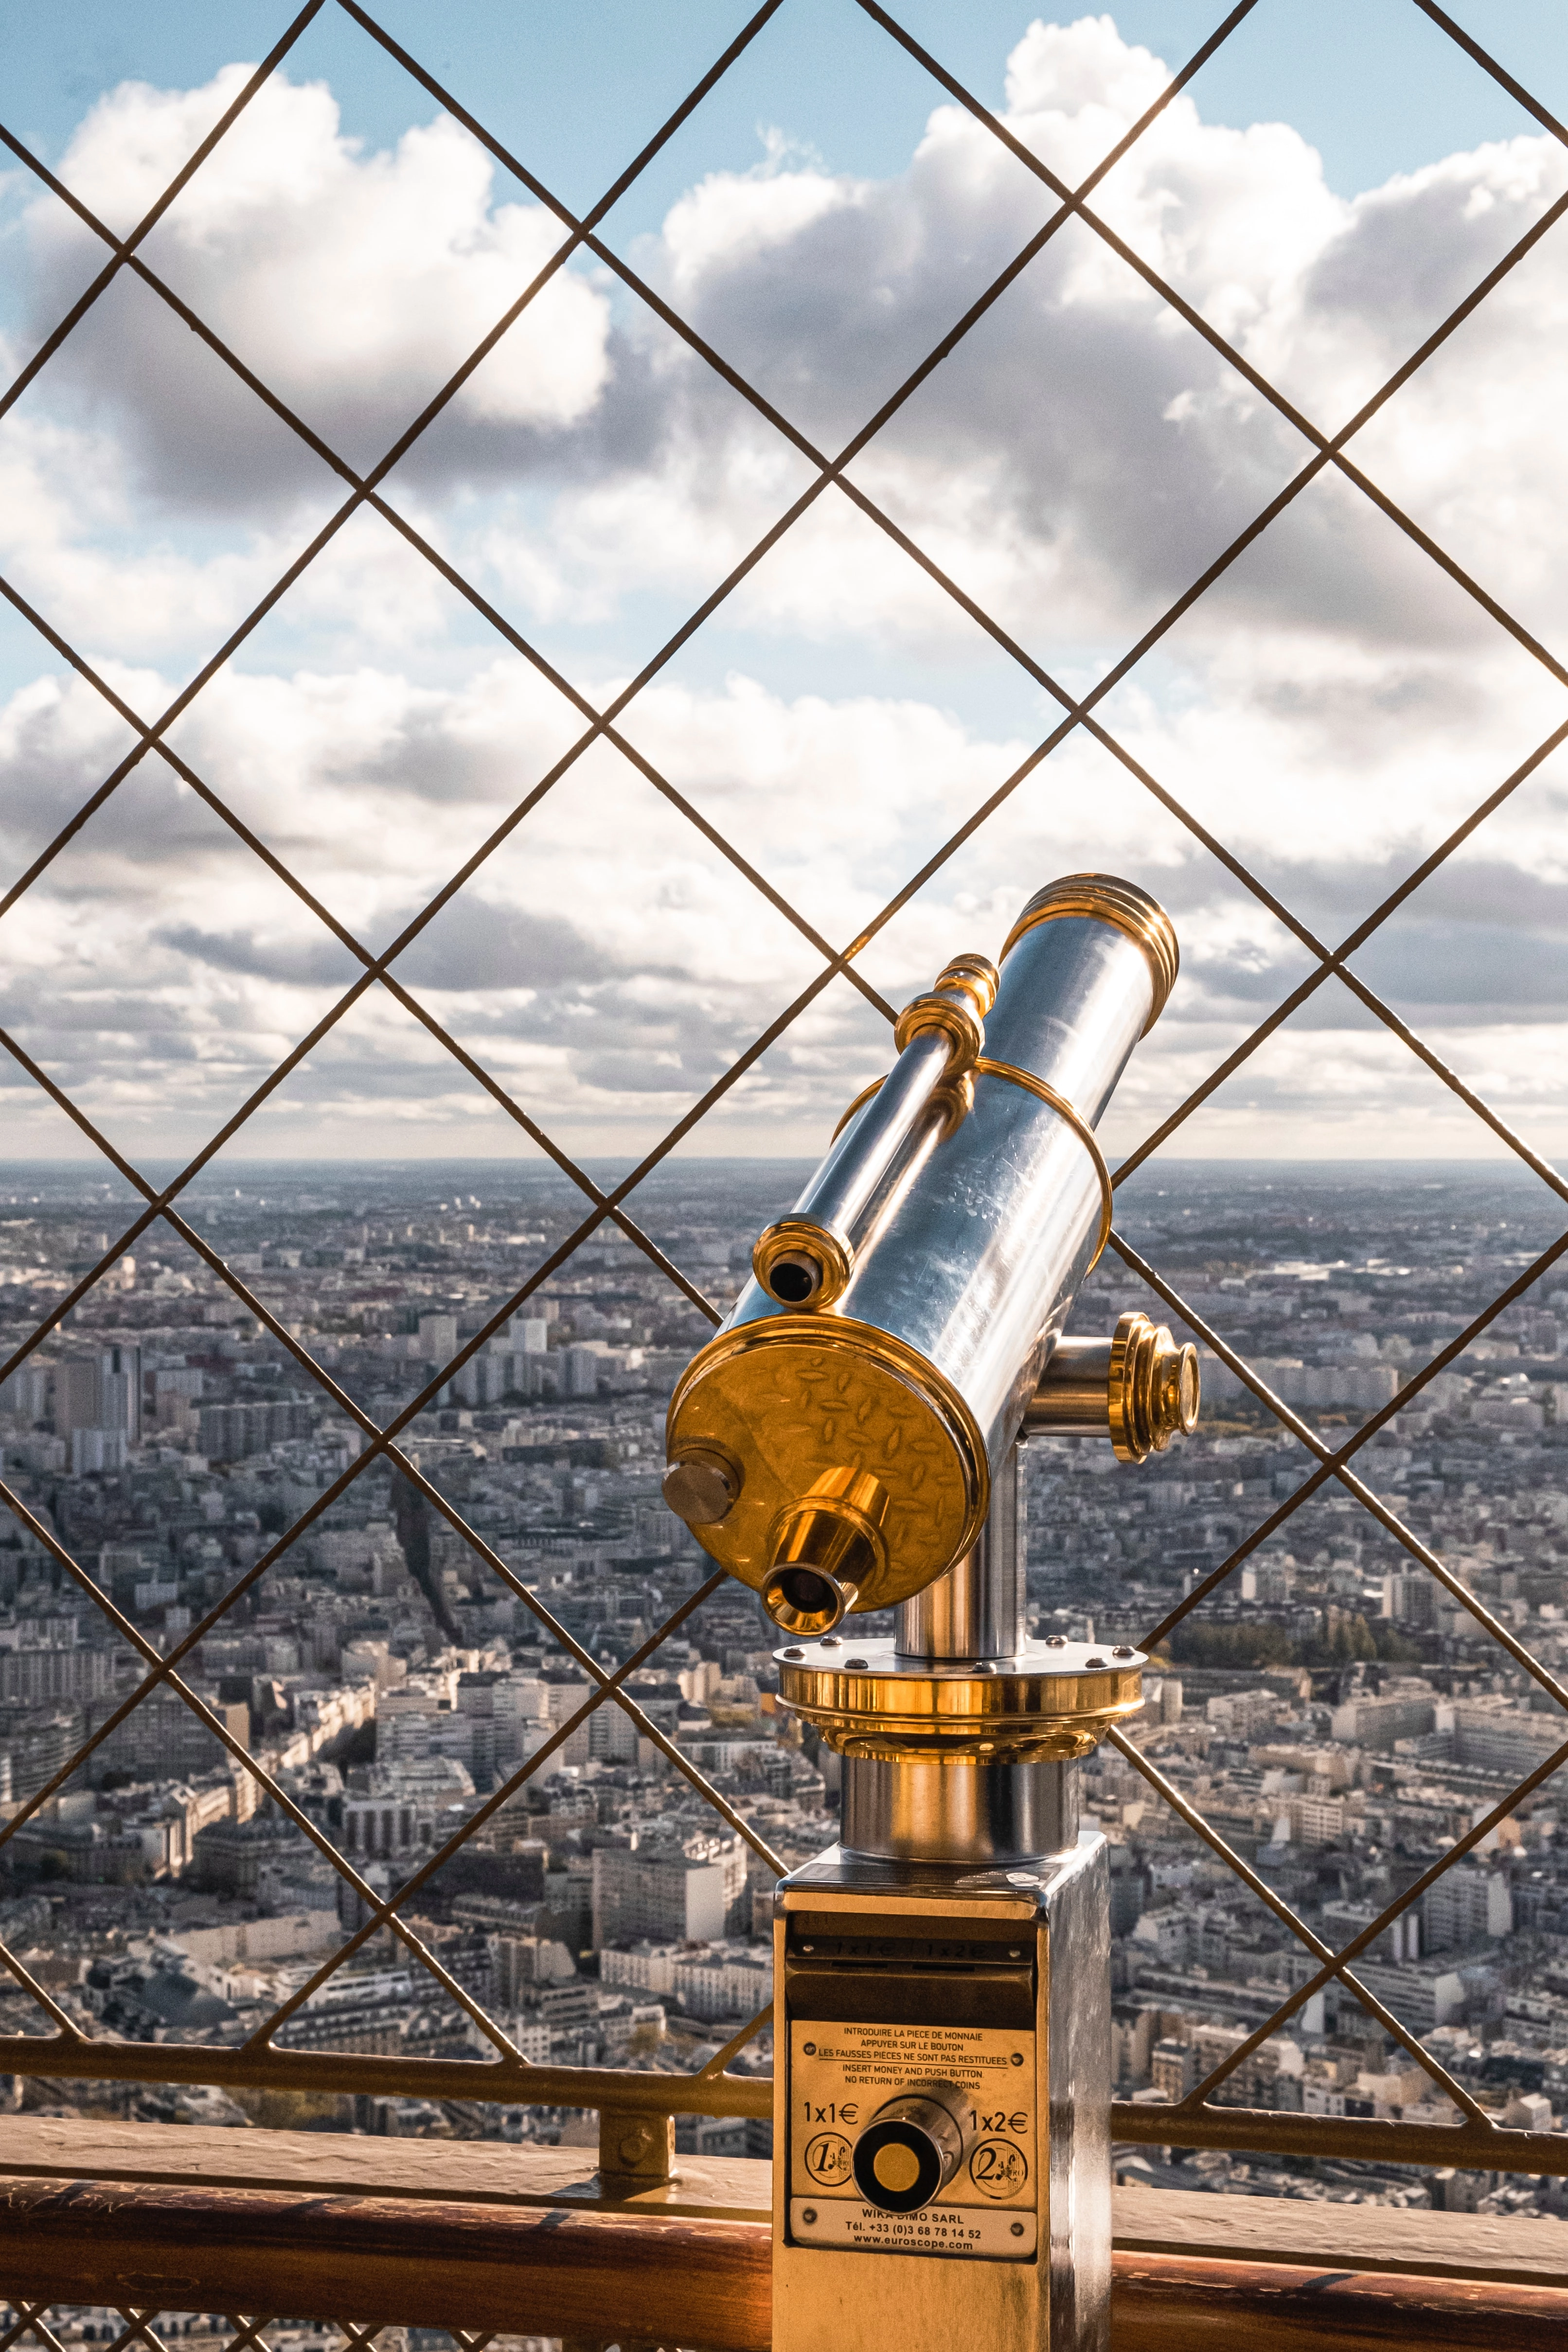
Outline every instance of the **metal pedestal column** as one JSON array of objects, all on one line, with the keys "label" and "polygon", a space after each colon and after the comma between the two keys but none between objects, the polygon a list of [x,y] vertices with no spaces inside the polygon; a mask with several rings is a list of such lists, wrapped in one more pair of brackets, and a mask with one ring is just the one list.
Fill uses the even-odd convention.
[{"label": "metal pedestal column", "polygon": [[842,1843],[780,1883],[775,1922],[774,2352],[942,2352],[975,2336],[994,2352],[1106,2352],[1110,2257],[1109,1881],[1104,1837],[1078,1830],[1078,1761],[1108,1719],[1136,1706],[1140,1659],[1026,1641],[1018,1460],[1013,1453],[975,1551],[901,1610],[893,1643],[829,1638],[780,1652],[781,1699],[813,1722],[844,1757]]}]

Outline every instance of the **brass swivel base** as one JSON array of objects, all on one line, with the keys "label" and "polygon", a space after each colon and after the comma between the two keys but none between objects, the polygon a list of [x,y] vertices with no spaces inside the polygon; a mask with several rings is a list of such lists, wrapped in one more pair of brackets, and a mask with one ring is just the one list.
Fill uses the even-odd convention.
[{"label": "brass swivel base", "polygon": [[1089,1755],[1110,1725],[1136,1713],[1142,1704],[1142,1654],[1131,1649],[1050,1640],[1026,1643],[1014,1656],[994,1661],[914,1658],[899,1652],[892,1640],[864,1641],[845,1633],[784,1648],[773,1654],[780,1678],[779,1704],[815,1727],[828,1747],[847,1758],[925,1765],[1023,1764],[1066,1760]]}]

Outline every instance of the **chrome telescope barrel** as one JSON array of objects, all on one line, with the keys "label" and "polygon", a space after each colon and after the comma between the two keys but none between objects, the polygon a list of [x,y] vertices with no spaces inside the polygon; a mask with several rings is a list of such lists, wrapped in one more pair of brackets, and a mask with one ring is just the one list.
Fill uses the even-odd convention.
[{"label": "chrome telescope barrel", "polygon": [[[773,1620],[790,1633],[820,1633],[848,1608],[875,1609],[910,1600],[973,1549],[1005,1465],[1080,1286],[1110,1233],[1110,1185],[1093,1130],[1136,1044],[1162,1010],[1177,971],[1177,943],[1167,916],[1142,889],[1103,876],[1073,876],[1050,885],[1027,904],[1005,945],[994,1002],[985,1003],[984,959],[960,958],[899,1023],[900,1069],[849,1124],[790,1217],[761,1238],[751,1281],[725,1325],[689,1364],[670,1402],[666,1494],[715,1559],[763,1594]],[[931,1051],[933,1029],[947,1047],[940,1074]]]},{"label": "chrome telescope barrel", "polygon": [[912,1171],[912,1162],[965,1115],[973,1097],[968,1076],[982,1051],[984,1018],[994,1001],[1000,975],[988,958],[973,954],[954,960],[941,975],[934,990],[907,1007],[894,1030],[899,1058],[892,1072],[849,1106],[826,1158],[788,1217],[764,1231],[752,1252],[757,1282],[776,1303],[787,1307],[828,1307],[847,1286],[862,1247],[886,1220],[895,1190]]}]

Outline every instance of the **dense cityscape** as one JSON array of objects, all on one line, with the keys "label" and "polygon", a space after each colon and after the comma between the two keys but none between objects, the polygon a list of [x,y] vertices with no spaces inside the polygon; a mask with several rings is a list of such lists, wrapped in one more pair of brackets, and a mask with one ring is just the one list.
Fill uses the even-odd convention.
[{"label": "dense cityscape", "polygon": [[[837,1759],[774,1707],[771,1630],[747,1591],[721,1584],[625,1681],[637,1714],[594,1696],[589,1667],[617,1668],[702,1586],[712,1567],[659,1497],[665,1402],[710,1321],[634,1240],[605,1223],[563,1256],[589,1206],[563,1180],[524,1164],[244,1164],[209,1169],[181,1210],[331,1391],[170,1226],[155,1222],[115,1254],[137,1205],[125,1187],[79,1167],[12,1167],[0,1180],[0,1364],[105,1255],[111,1267],[0,1386],[0,1442],[14,1508],[0,1533],[0,1942],[49,2004],[95,2037],[237,2045],[286,2002],[279,2048],[485,2059],[488,2017],[529,2061],[694,2071],[768,2007],[772,1864],[804,1862],[837,1836]],[[1159,1643],[1135,1740],[1157,1770],[1323,1941],[1340,1949],[1556,1751],[1566,1727],[1552,1692],[1352,1495],[1331,1478]],[[1123,1193],[1119,1232],[1325,1441],[1337,1447],[1558,1238],[1556,1200],[1525,1173],[1466,1166],[1207,1166],[1144,1169]],[[1568,1274],[1549,1269],[1377,1433],[1354,1470],[1551,1678],[1568,1658]],[[1551,2130],[1568,2105],[1568,1830],[1549,1777],[1382,1933],[1355,1966],[1369,1993],[1499,2122]],[[1315,1457],[1209,1354],[1199,1433],[1142,1469],[1121,1469],[1100,1440],[1035,1440],[1026,1454],[1033,1630],[1138,1642],[1296,1493]],[[1084,1771],[1085,1812],[1111,1840],[1117,2095],[1159,2105],[1184,2096],[1316,1971],[1310,1953],[1117,1751],[1104,1747]],[[30,2112],[592,2145],[594,2117],[557,2107],[51,2080],[17,2072],[5,2095]],[[1304,2114],[1457,2120],[1445,2089],[1348,1992],[1330,1984],[1233,2069],[1219,2099]],[[1530,2213],[1564,2210],[1563,2183],[1513,2176],[1125,2145],[1117,2176],[1155,2185]],[[781,1162],[671,1164],[627,1203],[642,1230],[721,1313],[738,1295],[755,1232],[790,1202],[801,1171]],[[57,1557],[47,1538],[209,1708],[228,1743],[165,1685],[121,1715],[148,1661]],[[1072,1327],[1106,1329],[1127,1307],[1170,1312],[1109,1252]],[[767,2156],[765,2122],[683,2119],[679,2144],[714,2154]],[[301,2001],[321,1966],[416,1874],[398,1912],[443,1974],[382,1925]],[[52,2032],[47,2007],[14,1975],[0,2032]],[[357,1415],[390,1423],[424,1487],[374,1456]],[[731,2063],[770,2071],[766,2023]],[[426,1865],[477,1812],[474,1833],[434,1871]],[[716,1813],[680,1759],[725,1800]]]}]

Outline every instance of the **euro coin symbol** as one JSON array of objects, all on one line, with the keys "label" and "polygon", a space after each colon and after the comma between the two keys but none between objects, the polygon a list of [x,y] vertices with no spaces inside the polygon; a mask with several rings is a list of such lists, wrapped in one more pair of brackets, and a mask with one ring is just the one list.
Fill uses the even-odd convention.
[{"label": "euro coin symbol", "polygon": [[840,2134],[824,2133],[812,2139],[804,2152],[805,2168],[812,2180],[825,2187],[832,2188],[847,2183],[851,2176],[852,2153],[849,2141]]},{"label": "euro coin symbol", "polygon": [[1028,2161],[1022,2149],[1008,2140],[993,2138],[982,2141],[973,2150],[970,2161],[971,2178],[976,2189],[989,2200],[1000,2202],[1014,2199],[1025,2189],[1028,2179]]}]

